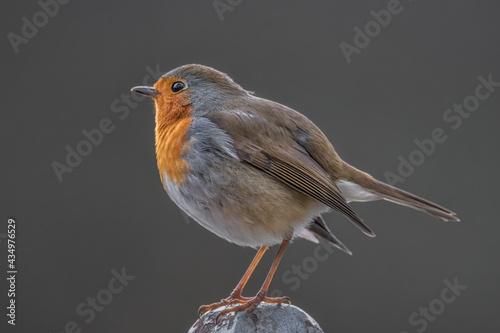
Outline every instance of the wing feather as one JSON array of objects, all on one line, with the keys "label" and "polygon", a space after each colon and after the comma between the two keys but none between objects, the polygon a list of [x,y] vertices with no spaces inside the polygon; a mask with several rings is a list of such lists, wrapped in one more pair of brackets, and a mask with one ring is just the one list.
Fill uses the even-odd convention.
[{"label": "wing feather", "polygon": [[257,168],[263,172],[276,179],[283,182],[298,191],[313,198],[335,210],[340,212],[347,216],[361,231],[370,236],[376,236],[368,226],[364,224],[362,218],[356,213],[352,209],[348,204],[338,188],[330,179],[328,175],[308,154],[298,143],[287,149],[280,147],[280,149],[265,149],[257,145],[246,138],[240,136],[238,137],[233,137],[235,149],[239,158],[243,161]]}]

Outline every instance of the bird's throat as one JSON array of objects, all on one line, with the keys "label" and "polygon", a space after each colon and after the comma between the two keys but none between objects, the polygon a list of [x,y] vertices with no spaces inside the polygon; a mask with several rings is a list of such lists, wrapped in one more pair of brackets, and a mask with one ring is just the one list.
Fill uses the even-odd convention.
[{"label": "bird's throat", "polygon": [[186,117],[170,119],[170,121],[157,123],[155,131],[157,164],[162,182],[165,186],[165,175],[172,182],[179,184],[184,181],[189,168],[187,162],[183,157],[189,151],[189,143],[187,140],[188,129],[192,121],[191,115]]}]

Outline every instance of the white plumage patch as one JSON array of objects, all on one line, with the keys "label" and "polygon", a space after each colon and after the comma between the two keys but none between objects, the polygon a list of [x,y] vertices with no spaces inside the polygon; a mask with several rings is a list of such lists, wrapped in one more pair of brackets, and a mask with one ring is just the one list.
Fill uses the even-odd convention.
[{"label": "white plumage patch", "polygon": [[314,243],[318,244],[319,242],[318,238],[310,231],[307,229],[303,229],[298,232],[299,233],[295,232],[297,236],[310,241]]},{"label": "white plumage patch", "polygon": [[355,183],[345,180],[341,180],[336,182],[336,184],[342,193],[342,194],[346,199],[348,203],[355,201],[362,202],[378,200],[382,199],[382,197],[378,195],[368,191],[359,185]]}]

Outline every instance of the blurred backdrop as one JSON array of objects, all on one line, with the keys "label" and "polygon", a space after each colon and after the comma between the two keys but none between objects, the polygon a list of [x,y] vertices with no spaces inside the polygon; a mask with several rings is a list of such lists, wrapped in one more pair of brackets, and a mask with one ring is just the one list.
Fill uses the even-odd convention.
[{"label": "blurred backdrop", "polygon": [[[413,1],[409,0],[317,1],[146,1],[94,2],[42,0],[3,3],[0,25],[3,34],[1,75],[0,168],[0,276],[1,332],[186,332],[197,317],[197,308],[227,296],[243,274],[256,251],[226,243],[184,216],[169,199],[160,182],[154,152],[154,118],[152,101],[138,99],[129,93],[132,86],[154,83],[157,76],[183,64],[200,63],[226,72],[244,88],[298,110],[319,125],[345,160],[383,180],[456,211],[462,223],[442,223],[428,215],[384,202],[352,205],[378,235],[373,239],[364,236],[339,214],[331,213],[325,218],[337,236],[355,253],[351,256],[301,240],[289,247],[271,286],[274,294],[285,294],[317,320],[326,332],[499,332],[497,313],[500,308],[500,269],[498,263],[500,223],[498,216],[500,71],[499,19],[500,4],[496,1]],[[16,220],[16,326],[7,325],[7,219]],[[262,283],[277,250],[276,246],[268,253],[245,291],[252,296]]]}]

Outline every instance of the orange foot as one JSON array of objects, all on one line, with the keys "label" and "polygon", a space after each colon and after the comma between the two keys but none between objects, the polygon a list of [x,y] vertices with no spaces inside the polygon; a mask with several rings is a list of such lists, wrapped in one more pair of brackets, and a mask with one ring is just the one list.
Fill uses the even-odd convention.
[{"label": "orange foot", "polygon": [[[249,313],[253,311],[260,303],[281,304],[285,302],[291,305],[291,299],[288,297],[280,297],[276,298],[268,297],[263,294],[259,293],[253,298],[248,297],[244,297],[240,295],[232,295],[227,298],[215,303],[208,305],[204,305],[199,308],[198,312],[199,318],[205,313],[212,310],[225,306],[232,306],[223,310],[217,317],[219,318],[229,313],[236,312],[241,310],[245,310]],[[239,305],[233,306],[235,304]]]},{"label": "orange foot", "polygon": [[281,304],[285,302],[291,305],[291,299],[288,297],[282,297],[274,298],[268,297],[263,293],[258,293],[255,297],[251,298],[246,298],[246,302],[236,302],[241,304],[231,307],[225,309],[220,312],[217,318],[222,317],[229,313],[237,312],[238,311],[245,310],[249,313],[256,309],[260,303]]},{"label": "orange foot", "polygon": [[204,313],[225,306],[231,306],[235,304],[243,304],[252,299],[248,297],[244,297],[240,295],[230,295],[229,297],[218,302],[208,305],[203,305],[199,307],[198,314],[200,318]]}]

